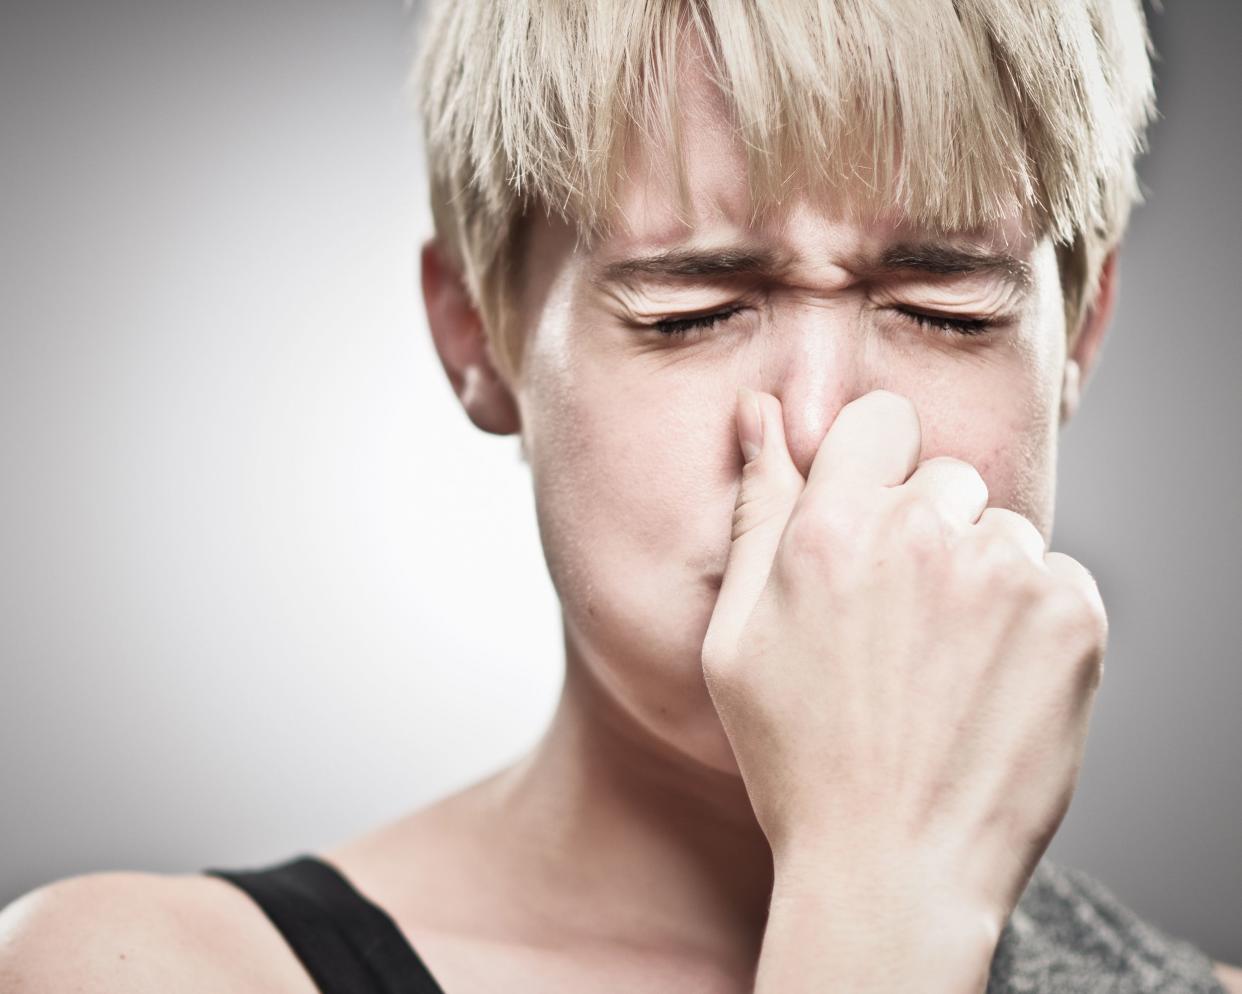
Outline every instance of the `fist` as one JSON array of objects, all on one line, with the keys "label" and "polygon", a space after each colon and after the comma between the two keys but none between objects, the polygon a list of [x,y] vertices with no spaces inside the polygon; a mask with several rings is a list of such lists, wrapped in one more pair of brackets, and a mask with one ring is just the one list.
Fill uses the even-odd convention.
[{"label": "fist", "polygon": [[920,421],[910,400],[879,390],[846,404],[825,435],[805,481],[788,454],[778,398],[741,392],[737,428],[746,459],[735,510],[730,555],[702,649],[703,673],[779,875],[790,867],[813,867],[827,882],[951,894],[992,915],[998,928],[1009,915],[1067,811],[1078,777],[1107,637],[1106,614],[1091,574],[1069,556],[1046,552],[1042,535],[1024,516],[988,504],[989,492],[979,473],[963,460],[941,457],[921,461]]}]

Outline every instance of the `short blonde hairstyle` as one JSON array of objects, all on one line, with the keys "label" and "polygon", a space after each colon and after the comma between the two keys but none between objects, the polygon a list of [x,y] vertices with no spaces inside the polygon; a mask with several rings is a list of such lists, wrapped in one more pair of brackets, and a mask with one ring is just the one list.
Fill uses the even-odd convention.
[{"label": "short blonde hairstyle", "polygon": [[969,229],[1010,216],[1015,201],[1034,230],[1056,244],[1070,335],[1093,302],[1101,263],[1122,237],[1132,205],[1141,200],[1134,164],[1155,113],[1151,41],[1137,0],[429,0],[411,78],[421,115],[436,238],[461,273],[482,317],[497,367],[511,378],[520,373],[522,345],[515,318],[524,219],[536,206],[575,225],[580,243],[606,233],[616,216],[616,195],[630,140],[670,140],[682,218],[689,200],[674,85],[682,31],[697,31],[746,150],[753,223],[799,191],[821,196],[849,188],[850,202],[860,208],[896,205],[908,219],[936,230]]}]

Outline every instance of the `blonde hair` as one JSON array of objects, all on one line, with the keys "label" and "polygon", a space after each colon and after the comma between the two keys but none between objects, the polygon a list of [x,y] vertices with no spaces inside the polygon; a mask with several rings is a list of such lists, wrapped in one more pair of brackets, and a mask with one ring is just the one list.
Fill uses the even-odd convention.
[{"label": "blonde hair", "polygon": [[1132,205],[1141,200],[1134,164],[1155,111],[1150,38],[1137,0],[491,0],[433,0],[422,27],[411,80],[423,121],[435,236],[459,270],[482,316],[498,369],[514,378],[522,361],[514,304],[519,285],[523,220],[535,205],[571,223],[588,242],[610,230],[629,140],[671,140],[681,216],[689,202],[674,82],[681,34],[697,31],[746,151],[753,224],[798,191],[828,195],[849,185],[852,205],[896,205],[914,222],[939,230],[972,229],[1011,215],[1014,201],[1038,234],[1052,236],[1057,249],[1070,335],[1092,303],[1102,261],[1122,237]]}]

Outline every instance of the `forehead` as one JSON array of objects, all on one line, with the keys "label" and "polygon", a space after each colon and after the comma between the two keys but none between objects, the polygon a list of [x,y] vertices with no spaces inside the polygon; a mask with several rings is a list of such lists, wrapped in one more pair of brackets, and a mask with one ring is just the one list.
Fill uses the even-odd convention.
[{"label": "forehead", "polygon": [[866,197],[861,183],[842,183],[838,193],[828,196],[799,189],[798,177],[790,176],[789,195],[769,214],[756,217],[749,180],[746,148],[737,131],[729,98],[713,80],[701,40],[691,33],[682,42],[675,79],[678,128],[687,185],[683,212],[673,165],[676,145],[657,131],[634,132],[626,148],[615,191],[617,207],[602,237],[589,246],[595,272],[640,250],[665,249],[688,244],[737,244],[742,241],[784,245],[796,259],[877,258],[890,246],[939,243],[1019,259],[1028,256],[1038,241],[1014,194],[1008,216],[981,227],[947,230],[913,220],[894,206],[896,197]]}]

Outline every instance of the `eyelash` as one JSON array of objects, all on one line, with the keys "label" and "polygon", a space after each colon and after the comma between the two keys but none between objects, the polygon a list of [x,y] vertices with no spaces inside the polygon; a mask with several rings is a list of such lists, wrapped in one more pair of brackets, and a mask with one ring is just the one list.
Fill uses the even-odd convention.
[{"label": "eyelash", "polygon": [[[952,318],[941,315],[933,315],[896,308],[897,312],[920,326],[930,328],[946,334],[970,336],[982,334],[991,328],[995,321],[978,318]],[[689,318],[666,319],[647,325],[663,336],[672,338],[684,336],[692,332],[702,332],[744,309],[740,306]]]}]

